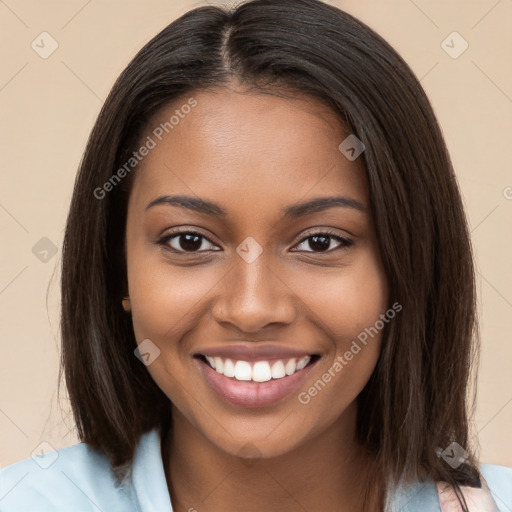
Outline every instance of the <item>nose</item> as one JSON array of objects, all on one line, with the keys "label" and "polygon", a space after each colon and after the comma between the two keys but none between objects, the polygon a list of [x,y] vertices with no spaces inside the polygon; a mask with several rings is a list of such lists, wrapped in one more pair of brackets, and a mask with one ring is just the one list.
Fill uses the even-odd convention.
[{"label": "nose", "polygon": [[262,253],[256,260],[249,263],[241,258],[236,259],[234,264],[219,284],[219,293],[212,310],[213,317],[220,324],[231,324],[241,331],[248,333],[256,333],[271,324],[289,324],[294,321],[296,314],[297,297],[290,286],[268,262]]}]

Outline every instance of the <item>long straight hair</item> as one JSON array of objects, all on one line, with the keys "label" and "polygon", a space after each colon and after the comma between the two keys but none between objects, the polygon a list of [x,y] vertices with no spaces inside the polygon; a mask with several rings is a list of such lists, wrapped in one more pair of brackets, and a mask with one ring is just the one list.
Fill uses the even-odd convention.
[{"label": "long straight hair", "polygon": [[[384,328],[382,348],[374,373],[358,398],[357,437],[372,456],[371,476],[362,503],[367,503],[372,485],[390,478],[393,483],[420,480],[446,481],[454,486],[465,511],[467,507],[458,485],[479,486],[479,471],[468,420],[474,409],[476,386],[471,386],[472,364],[478,360],[479,341],[476,312],[474,269],[468,226],[450,158],[433,110],[417,78],[396,51],[367,25],[339,9],[316,0],[253,0],[229,9],[207,6],[191,10],[165,28],[142,48],[117,79],[94,125],[77,174],[64,239],[62,265],[62,354],[59,380],[64,375],[80,440],[108,455],[114,469],[131,464],[140,435],[157,426],[163,432],[172,426],[170,401],[133,353],[137,345],[130,317],[120,305],[127,290],[125,240],[127,201],[136,168],[106,194],[102,188],[140,145],[140,138],[151,117],[170,102],[206,88],[221,87],[235,79],[256,91],[287,95],[305,94],[330,106],[348,132],[357,136],[366,147],[361,159],[367,176],[378,246],[390,288],[390,303],[398,302],[404,309]],[[452,468],[439,454],[454,441],[468,453],[464,463]]]}]

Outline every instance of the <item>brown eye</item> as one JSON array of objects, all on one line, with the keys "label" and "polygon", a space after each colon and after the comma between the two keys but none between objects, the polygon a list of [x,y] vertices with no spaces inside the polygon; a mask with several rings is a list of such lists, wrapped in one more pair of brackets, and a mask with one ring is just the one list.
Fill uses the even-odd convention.
[{"label": "brown eye", "polygon": [[209,248],[204,246],[204,242],[206,242],[213,245],[213,243],[200,233],[192,231],[183,231],[179,232],[174,232],[163,237],[157,242],[159,245],[163,245],[175,252],[191,253],[198,252],[202,252],[205,250],[212,250]]},{"label": "brown eye", "polygon": [[[304,250],[307,252],[332,252],[345,249],[353,245],[352,241],[335,234],[327,232],[318,232],[310,235],[303,239],[297,247],[302,245],[307,246],[313,250],[309,251],[304,248],[298,250]],[[332,250],[331,244],[334,239],[339,245]]]}]

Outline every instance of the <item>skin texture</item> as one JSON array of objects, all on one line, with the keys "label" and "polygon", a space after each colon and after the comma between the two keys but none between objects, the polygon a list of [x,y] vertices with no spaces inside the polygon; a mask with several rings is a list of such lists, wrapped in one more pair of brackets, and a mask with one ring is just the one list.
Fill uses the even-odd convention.
[{"label": "skin texture", "polygon": [[[381,346],[380,331],[307,405],[299,402],[296,393],[309,389],[350,347],[352,342],[388,309],[388,286],[380,259],[371,218],[367,182],[359,159],[350,162],[337,148],[347,135],[333,112],[314,99],[298,95],[291,99],[247,91],[234,83],[226,88],[197,91],[160,111],[149,124],[146,136],[192,96],[198,103],[144,159],[137,170],[129,202],[126,233],[129,299],[135,335],[138,343],[149,337],[161,353],[146,369],[172,402],[174,428],[164,454],[164,466],[175,511],[292,511],[317,510],[342,512],[360,510],[361,467],[367,456],[355,440],[356,398],[375,369]],[[322,355],[302,386],[279,403],[267,407],[252,409],[230,405],[213,391],[198,370],[198,361],[191,356],[202,349],[242,342],[248,344],[268,341]],[[335,195],[359,200],[367,211],[336,207],[290,220],[281,219],[281,209],[298,202]],[[229,212],[224,220],[163,203],[144,211],[149,202],[164,194],[182,194],[211,200]],[[195,252],[182,250],[179,236],[166,243],[180,254],[155,243],[174,228],[195,230],[207,237]],[[333,237],[324,253],[308,237],[328,229],[354,242],[345,248]],[[253,237],[264,251],[249,265],[235,250],[248,237]]]}]

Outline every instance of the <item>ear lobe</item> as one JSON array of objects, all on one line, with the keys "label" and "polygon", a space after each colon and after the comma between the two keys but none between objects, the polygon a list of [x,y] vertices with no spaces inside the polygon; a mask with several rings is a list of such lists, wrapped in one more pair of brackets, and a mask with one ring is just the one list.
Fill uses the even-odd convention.
[{"label": "ear lobe", "polygon": [[130,300],[129,297],[124,297],[122,301],[123,308],[125,312],[130,312],[131,310]]}]

